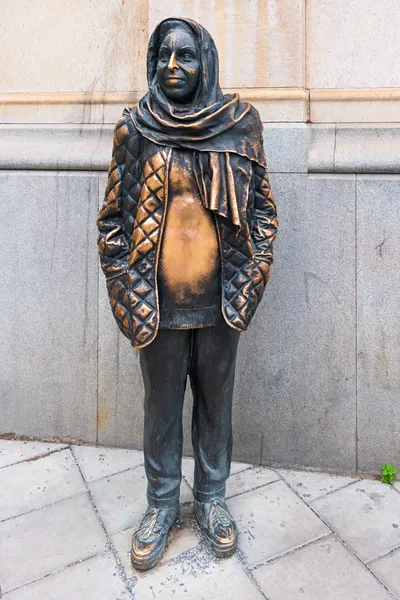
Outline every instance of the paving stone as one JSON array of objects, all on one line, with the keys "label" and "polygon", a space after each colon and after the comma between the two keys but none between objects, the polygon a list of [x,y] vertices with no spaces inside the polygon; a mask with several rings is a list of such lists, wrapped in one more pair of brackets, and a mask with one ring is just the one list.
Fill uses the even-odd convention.
[{"label": "paving stone", "polygon": [[245,470],[230,476],[227,482],[226,495],[227,498],[249,491],[280,479],[280,477],[271,469],[260,467]]},{"label": "paving stone", "polygon": [[133,526],[139,521],[147,506],[146,494],[147,484],[144,467],[140,466],[139,467],[89,483],[89,487],[93,495],[94,501],[108,532],[113,534]]},{"label": "paving stone", "polygon": [[369,565],[369,568],[377,575],[380,580],[384,582],[396,597],[400,598],[400,549],[384,557]]},{"label": "paving stone", "polygon": [[391,486],[372,480],[362,480],[322,498],[315,500],[311,505],[356,553],[365,562],[370,561],[400,546],[400,496]]},{"label": "paving stone", "polygon": [[85,484],[71,454],[67,449],[39,459],[10,466],[0,470],[0,521],[58,501],[86,491]]},{"label": "paving stone", "polygon": [[194,500],[192,490],[188,484],[183,478],[181,482],[180,493],[180,504],[184,504],[195,501]]},{"label": "paving stone", "polygon": [[[174,526],[170,533],[170,539],[168,543],[167,549],[161,561],[162,564],[177,557],[182,554],[192,549],[199,544],[200,540],[194,531],[185,526]],[[133,527],[115,534],[112,539],[117,550],[122,564],[128,576],[134,575],[140,578],[140,572],[133,570],[130,560],[131,539],[136,527]]]},{"label": "paving stone", "polygon": [[104,600],[127,600],[131,598],[118,574],[114,557],[108,553],[81,562],[53,575],[9,593],[4,596],[4,600],[64,600],[68,599],[75,600],[85,600],[89,599]]},{"label": "paving stone", "polygon": [[325,495],[330,492],[334,491],[356,481],[356,478],[321,473],[301,471],[297,471],[282,469],[278,469],[277,471],[293,490],[303,499],[308,502]]},{"label": "paving stone", "polygon": [[0,523],[0,579],[3,593],[37,580],[76,561],[82,560],[104,550],[106,541],[103,531],[98,522],[89,499],[85,493],[76,497],[68,499],[33,512]]},{"label": "paving stone", "polygon": [[136,467],[144,462],[143,452],[115,448],[111,448],[87,446],[73,446],[73,449],[79,463],[80,467],[87,482],[90,482],[108,476],[112,475],[127,469]]},{"label": "paving stone", "polygon": [[196,559],[191,559],[173,564],[162,565],[140,579],[134,589],[135,597],[139,600],[148,600],[173,598],[177,600],[202,600],[214,598],[221,600],[262,600],[262,595],[246,573],[236,557],[217,562],[209,559],[196,561]]},{"label": "paving stone", "polygon": [[194,478],[194,459],[192,458],[184,458],[182,461],[182,474],[183,476],[186,480],[191,488],[193,488]]},{"label": "paving stone", "polygon": [[353,556],[348,552],[334,536],[330,536],[322,540],[313,543],[290,554],[273,561],[256,569],[253,573],[269,600],[356,600],[374,598],[374,600],[389,600],[390,596],[367,569]]},{"label": "paving stone", "polygon": [[254,465],[249,463],[241,462],[232,462],[231,465],[230,474],[231,476],[237,473],[253,467]]},{"label": "paving stone", "polygon": [[[145,474],[144,466],[140,466],[90,483],[89,487],[93,495],[94,500],[108,532],[112,534],[134,526],[139,522],[147,507],[147,480]],[[192,499],[191,491],[186,482],[182,482],[181,489],[181,502],[190,502]]]},{"label": "paving stone", "polygon": [[13,440],[0,440],[0,468],[33,458],[66,447],[66,444],[57,444],[38,442],[33,442]]},{"label": "paving stone", "polygon": [[229,500],[228,504],[239,528],[239,545],[246,555],[249,566],[254,566],[275,556],[317,539],[330,531],[325,525],[296,495],[283,481],[277,481],[261,488],[235,497]]}]

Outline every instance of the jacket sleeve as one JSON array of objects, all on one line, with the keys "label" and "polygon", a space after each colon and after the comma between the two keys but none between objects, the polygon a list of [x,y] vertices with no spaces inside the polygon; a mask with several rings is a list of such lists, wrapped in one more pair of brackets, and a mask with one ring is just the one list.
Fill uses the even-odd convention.
[{"label": "jacket sleeve", "polygon": [[278,228],[278,223],[276,207],[276,202],[270,185],[266,167],[260,165],[256,165],[255,170],[255,194],[254,209],[252,227],[253,254],[255,267],[260,271],[266,284],[269,279],[270,273],[270,267],[273,261],[273,242],[277,234]]},{"label": "jacket sleeve", "polygon": [[118,276],[126,270],[128,264],[131,245],[132,224],[135,216],[140,189],[138,172],[139,134],[134,126],[128,109],[125,109],[122,116],[116,125],[114,131],[112,157],[109,169],[104,201],[97,218],[98,234],[98,249],[102,269],[107,278]]}]

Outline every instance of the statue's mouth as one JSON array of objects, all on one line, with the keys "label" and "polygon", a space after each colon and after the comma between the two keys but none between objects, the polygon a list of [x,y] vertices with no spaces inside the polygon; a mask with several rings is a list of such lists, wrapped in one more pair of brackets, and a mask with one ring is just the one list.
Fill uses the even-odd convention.
[{"label": "statue's mouth", "polygon": [[166,81],[169,82],[173,83],[176,82],[184,81],[184,79],[180,77],[175,76],[171,76],[166,78]]}]

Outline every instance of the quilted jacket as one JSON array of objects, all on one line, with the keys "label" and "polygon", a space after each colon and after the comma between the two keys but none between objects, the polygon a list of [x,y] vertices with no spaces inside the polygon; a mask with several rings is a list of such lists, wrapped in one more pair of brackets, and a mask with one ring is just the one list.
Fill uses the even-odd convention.
[{"label": "quilted jacket", "polygon": [[[102,268],[105,275],[111,307],[119,328],[130,340],[133,347],[142,348],[154,341],[159,325],[159,311],[157,273],[168,199],[169,167],[172,149],[155,143],[143,137],[138,131],[132,119],[130,109],[125,109],[114,130],[113,151],[105,194],[105,198],[97,220],[99,232],[98,247]],[[246,330],[262,297],[268,279],[273,256],[272,244],[277,232],[276,206],[265,168],[242,157],[235,157],[248,165],[248,176],[234,182],[238,190],[242,186],[242,201],[240,209],[243,214],[244,227],[238,232],[228,219],[215,214],[216,229],[218,234],[221,262],[221,308],[223,317],[229,326],[241,332]],[[245,169],[239,168],[239,172],[245,173]]]}]

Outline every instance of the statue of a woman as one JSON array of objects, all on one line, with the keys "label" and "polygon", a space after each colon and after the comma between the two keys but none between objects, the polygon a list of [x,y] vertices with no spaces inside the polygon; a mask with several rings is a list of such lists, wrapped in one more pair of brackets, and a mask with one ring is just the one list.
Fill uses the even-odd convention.
[{"label": "statue of a woman", "polygon": [[169,530],[178,517],[182,451],[182,411],[187,375],[193,391],[192,441],[195,459],[194,487],[195,513],[201,528],[217,556],[228,556],[234,552],[237,544],[237,528],[225,502],[225,486],[230,470],[232,439],[231,412],[235,365],[239,333],[246,330],[263,294],[273,258],[272,244],[277,232],[276,209],[267,174],[262,141],[262,125],[256,108],[240,101],[238,95],[223,95],[218,83],[218,55],[212,38],[202,26],[188,19],[166,19],[158,25],[150,39],[147,60],[149,91],[135,109],[125,109],[115,128],[113,152],[104,202],[98,218],[100,260],[106,279],[111,306],[119,327],[139,351],[145,391],[144,455],[148,486],[148,508],[133,538],[131,556],[133,567],[147,570],[157,563],[164,551]]}]

